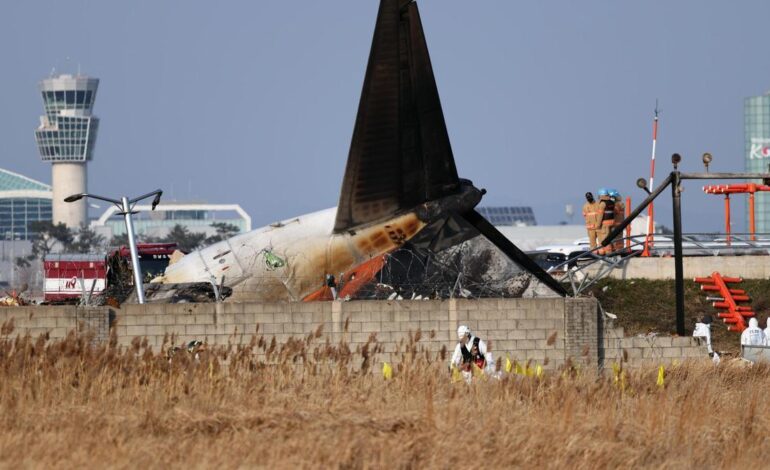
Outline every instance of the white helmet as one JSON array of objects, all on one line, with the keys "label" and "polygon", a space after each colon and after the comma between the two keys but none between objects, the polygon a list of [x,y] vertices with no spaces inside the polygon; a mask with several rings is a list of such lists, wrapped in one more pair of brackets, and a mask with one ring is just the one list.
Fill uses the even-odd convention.
[{"label": "white helmet", "polygon": [[469,327],[465,325],[460,325],[457,330],[458,339],[461,339],[467,336],[471,336],[471,331]]}]

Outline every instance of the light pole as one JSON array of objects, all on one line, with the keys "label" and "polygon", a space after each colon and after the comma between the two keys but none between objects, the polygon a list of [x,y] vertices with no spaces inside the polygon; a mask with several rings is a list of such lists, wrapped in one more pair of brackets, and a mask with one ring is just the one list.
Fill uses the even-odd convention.
[{"label": "light pole", "polygon": [[124,196],[119,200],[108,198],[101,196],[85,193],[70,195],[63,200],[68,203],[74,202],[86,197],[100,200],[111,203],[117,206],[120,211],[119,214],[124,216],[129,244],[134,280],[136,288],[137,298],[139,304],[144,304],[145,302],[143,287],[143,281],[139,262],[134,230],[131,215],[138,212],[132,210],[134,205],[138,202],[148,198],[154,196],[152,203],[152,211],[159,204],[163,191],[159,189],[133,199]]}]

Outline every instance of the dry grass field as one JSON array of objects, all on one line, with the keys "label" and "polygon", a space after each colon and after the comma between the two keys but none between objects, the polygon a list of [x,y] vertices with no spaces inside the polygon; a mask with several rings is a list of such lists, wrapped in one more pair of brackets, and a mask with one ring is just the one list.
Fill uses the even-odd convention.
[{"label": "dry grass field", "polygon": [[770,453],[770,418],[767,395],[770,386],[770,368],[723,364],[717,367],[708,362],[685,364],[667,369],[664,388],[656,385],[657,369],[603,373],[572,367],[534,377],[507,375],[502,380],[477,378],[473,384],[451,383],[443,360],[420,353],[419,340],[404,345],[402,360],[389,381],[378,370],[376,341],[354,352],[345,344],[326,344],[322,332],[281,345],[255,337],[250,346],[203,350],[196,357],[180,350],[169,359],[168,350],[152,352],[138,341],[123,350],[113,343],[91,347],[88,337],[71,337],[54,343],[43,338],[14,337],[11,325],[5,325],[0,340],[0,466],[11,467],[217,468],[256,467],[287,468],[508,468],[512,467],[539,468],[760,468]]}]

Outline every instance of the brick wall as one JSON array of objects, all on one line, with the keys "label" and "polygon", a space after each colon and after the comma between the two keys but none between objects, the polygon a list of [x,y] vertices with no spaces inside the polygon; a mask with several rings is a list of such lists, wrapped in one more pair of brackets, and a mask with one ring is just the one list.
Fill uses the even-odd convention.
[{"label": "brick wall", "polygon": [[[111,325],[120,344],[127,345],[136,337],[143,337],[156,349],[162,345],[165,336],[175,335],[175,346],[195,339],[219,345],[248,343],[255,333],[284,342],[291,337],[304,337],[322,327],[324,336],[332,342],[345,341],[354,349],[365,344],[374,333],[384,351],[377,356],[380,361],[398,362],[397,350],[404,351],[403,343],[420,330],[420,348],[435,355],[445,349],[450,354],[456,343],[457,325],[466,324],[478,335],[487,341],[496,357],[509,357],[522,362],[531,360],[550,368],[563,364],[567,358],[588,365],[600,364],[603,358],[621,354],[623,349],[636,348],[635,343],[613,343],[611,338],[604,335],[595,299],[529,298],[525,299],[501,299],[426,301],[375,301],[296,303],[224,303],[220,304],[126,305],[119,309],[108,308],[86,309],[71,307],[32,307],[0,309],[0,322],[14,317],[15,333],[50,334],[52,338],[63,338],[69,330],[95,329],[97,339],[106,339]],[[685,353],[684,346],[670,342],[671,338],[659,338],[663,356]]]}]

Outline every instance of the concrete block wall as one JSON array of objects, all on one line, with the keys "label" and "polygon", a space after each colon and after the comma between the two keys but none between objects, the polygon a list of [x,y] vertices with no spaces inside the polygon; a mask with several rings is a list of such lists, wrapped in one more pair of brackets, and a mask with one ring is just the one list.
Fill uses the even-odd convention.
[{"label": "concrete block wall", "polygon": [[623,363],[627,366],[634,367],[667,364],[689,358],[704,358],[709,356],[705,344],[700,344],[692,337],[654,336],[656,335],[626,337],[622,328],[609,328],[604,335],[602,343],[603,349],[603,365],[608,366],[614,363]]},{"label": "concrete block wall", "polygon": [[456,325],[466,324],[479,336],[487,341],[496,357],[510,356],[512,360],[523,362],[530,360],[551,367],[559,366],[565,362],[565,311],[568,306],[574,304],[589,304],[596,310],[596,302],[592,299],[539,298],[541,299],[470,300],[456,300],[454,308],[449,308],[449,350],[452,351],[456,343]]},{"label": "concrete block wall", "polygon": [[575,359],[582,358],[585,362],[595,364],[599,362],[599,352],[601,320],[598,310],[598,305],[596,301],[591,303],[585,302],[571,302],[565,305],[564,323],[565,347],[565,356]]},{"label": "concrete block wall", "polygon": [[14,307],[0,308],[0,324],[13,324],[12,336],[28,334],[35,337],[47,333],[53,339],[65,338],[69,331],[85,332],[90,331],[94,334],[97,341],[105,341],[109,338],[110,310],[106,308],[81,308],[73,306],[28,306],[26,307]]},{"label": "concrete block wall", "polygon": [[661,338],[653,345],[636,344],[634,338],[615,338],[604,333],[595,298],[529,298],[525,299],[500,299],[428,301],[383,301],[284,303],[163,304],[125,305],[119,309],[110,308],[86,309],[71,307],[44,307],[0,308],[0,323],[14,317],[15,333],[48,334],[54,339],[65,337],[68,331],[95,330],[97,339],[106,340],[112,327],[120,344],[128,345],[137,337],[144,338],[157,352],[167,337],[174,336],[173,345],[180,346],[192,340],[202,340],[214,345],[247,344],[255,334],[269,341],[274,337],[279,344],[291,338],[303,338],[321,328],[323,336],[315,344],[328,340],[334,344],[344,340],[355,354],[374,334],[383,351],[376,356],[378,361],[399,362],[410,339],[419,329],[421,338],[417,345],[418,351],[436,359],[447,360],[457,342],[456,331],[458,325],[467,324],[473,332],[487,341],[496,358],[508,356],[521,362],[532,361],[548,368],[558,367],[568,359],[588,366],[599,365],[604,358],[620,357],[624,348],[632,358],[689,356],[696,353],[680,339]]},{"label": "concrete block wall", "polygon": [[[120,344],[129,344],[136,337],[146,337],[150,346],[160,347],[165,337],[175,335],[175,346],[193,340],[206,341],[210,344],[220,345],[248,343],[254,334],[275,337],[278,342],[284,342],[290,337],[300,337],[305,336],[322,324],[331,328],[331,303],[287,303],[259,304],[223,303],[219,304],[207,303],[198,304],[187,303],[168,305],[155,304],[139,305],[125,305],[119,309],[112,309],[115,318],[113,325]],[[332,333],[330,328],[325,333]]]},{"label": "concrete block wall", "polygon": [[[684,279],[707,276],[716,271],[726,276],[738,276],[747,279],[765,279],[770,278],[770,264],[767,256],[746,255],[748,256],[688,256],[683,258]],[[610,273],[610,277],[617,279],[634,279],[639,278],[657,280],[674,279],[674,257],[653,257],[645,258],[635,257],[628,260],[624,265]],[[599,269],[598,265],[588,273],[593,275]]]},{"label": "concrete block wall", "polygon": [[556,366],[562,364],[565,358],[564,339],[564,313],[567,305],[578,304],[589,306],[583,309],[596,312],[596,302],[591,299],[484,299],[480,300],[282,303],[267,304],[253,303],[151,305],[128,305],[113,311],[118,342],[127,346],[137,336],[146,337],[151,346],[159,349],[166,335],[175,335],[175,346],[195,339],[218,345],[249,343],[253,334],[275,337],[277,342],[282,343],[293,337],[304,337],[321,327],[324,336],[334,343],[344,340],[353,351],[367,343],[373,334],[384,351],[377,357],[382,361],[398,361],[410,337],[420,331],[419,350],[437,358],[444,349],[444,359],[448,359],[456,343],[457,325],[465,324],[486,341],[496,357],[508,355],[513,359],[522,361],[531,360]]}]

